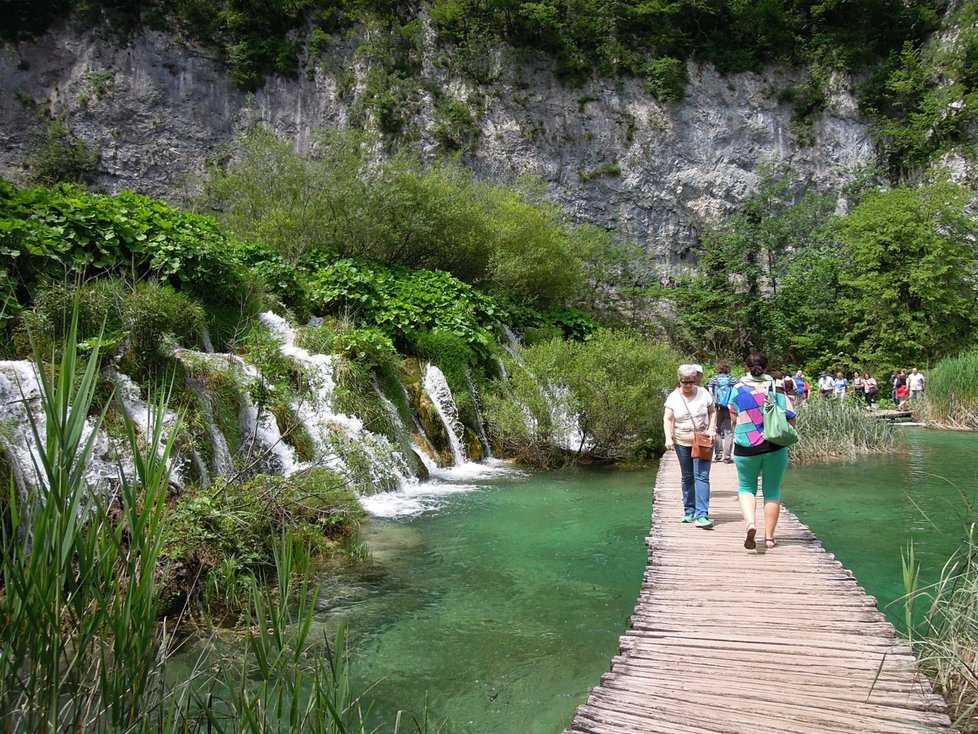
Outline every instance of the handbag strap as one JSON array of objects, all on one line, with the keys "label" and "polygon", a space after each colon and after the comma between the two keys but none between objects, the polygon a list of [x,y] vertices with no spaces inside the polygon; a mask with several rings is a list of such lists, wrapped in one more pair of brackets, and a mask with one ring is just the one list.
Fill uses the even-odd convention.
[{"label": "handbag strap", "polygon": [[685,405],[690,422],[693,427],[694,434],[697,432],[696,427],[695,419],[692,414],[691,410],[688,403],[686,399],[682,393],[682,389],[679,387],[678,393],[683,401]]}]

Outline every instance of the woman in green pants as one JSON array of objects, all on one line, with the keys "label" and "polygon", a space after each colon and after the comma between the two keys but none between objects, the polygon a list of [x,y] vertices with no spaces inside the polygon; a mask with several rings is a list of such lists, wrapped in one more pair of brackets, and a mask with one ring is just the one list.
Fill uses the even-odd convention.
[{"label": "woman in green pants", "polygon": [[[788,449],[765,440],[764,431],[763,408],[770,390],[774,389],[774,379],[766,373],[768,359],[757,351],[748,356],[745,364],[747,372],[734,387],[729,406],[734,422],[734,462],[738,472],[738,497],[747,529],[744,547],[751,550],[756,547],[755,534],[756,497],[759,477],[763,479],[765,546],[770,549],[776,547],[775,532],[781,505],[781,485],[788,462]],[[783,407],[790,422],[794,424],[795,410],[781,387],[775,394],[775,400]]]}]

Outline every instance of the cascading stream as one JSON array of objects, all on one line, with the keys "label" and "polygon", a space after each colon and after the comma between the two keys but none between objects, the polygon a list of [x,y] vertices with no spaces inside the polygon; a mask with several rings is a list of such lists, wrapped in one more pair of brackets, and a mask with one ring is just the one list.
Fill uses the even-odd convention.
[{"label": "cascading stream", "polygon": [[446,428],[454,463],[459,466],[468,462],[467,456],[460,437],[464,434],[464,427],[459,418],[457,407],[446,379],[442,371],[434,365],[426,365],[424,369],[423,384]]},{"label": "cascading stream", "polygon": [[294,407],[300,420],[318,446],[322,462],[348,477],[352,476],[351,462],[355,462],[359,471],[366,474],[368,483],[374,491],[390,490],[415,482],[405,458],[385,436],[368,431],[359,418],[337,410],[334,405],[336,358],[329,355],[313,354],[295,344],[295,333],[284,319],[271,312],[260,314],[261,321],[281,343],[280,352],[303,366],[311,391],[310,399]]}]

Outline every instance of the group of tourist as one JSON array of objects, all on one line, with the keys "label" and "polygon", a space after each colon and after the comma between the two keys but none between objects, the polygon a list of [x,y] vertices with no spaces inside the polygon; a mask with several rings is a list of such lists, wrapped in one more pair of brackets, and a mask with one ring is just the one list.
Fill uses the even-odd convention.
[{"label": "group of tourist", "polygon": [[[777,370],[767,373],[768,359],[756,351],[747,357],[745,375],[735,378],[731,373],[731,363],[724,361],[717,364],[715,374],[703,387],[704,369],[699,364],[682,364],[678,370],[679,386],[666,397],[663,422],[666,451],[675,451],[680,465],[684,513],[681,521],[705,529],[714,528],[709,515],[711,461],[735,463],[738,475],[738,497],[747,527],[744,548],[756,548],[756,499],[759,477],[764,481],[764,542],[767,549],[776,547],[775,532],[781,506],[781,484],[789,459],[785,447],[768,441],[765,436],[763,408],[770,395],[784,411],[790,423],[794,424],[796,404],[806,404],[810,396],[811,387],[802,370],[785,374]],[[844,400],[851,386],[854,397],[872,407],[880,392],[879,381],[868,372],[855,373],[851,382],[840,370],[834,378],[827,372],[822,372],[816,386],[819,395]],[[891,396],[899,408],[913,405],[922,398],[927,378],[914,366],[909,372],[902,370],[893,372],[889,381]],[[706,436],[712,443],[712,450],[697,446],[698,436]]]},{"label": "group of tourist", "polygon": [[[855,372],[851,381],[846,376],[844,372],[839,371],[834,378],[827,372],[822,372],[818,384],[819,394],[824,397],[835,397],[841,400],[845,400],[851,386],[854,398],[859,401],[864,401],[870,408],[878,400],[880,383],[874,376],[867,372]],[[923,395],[926,377],[914,366],[908,374],[907,370],[894,371],[889,378],[890,397],[899,408],[904,408],[918,401]]]},{"label": "group of tourist", "polygon": [[[776,548],[775,532],[780,512],[782,480],[788,463],[788,452],[785,447],[766,440],[763,408],[770,396],[784,411],[790,423],[794,423],[795,413],[791,395],[807,398],[807,383],[799,370],[805,388],[799,393],[797,382],[792,378],[792,394],[787,393],[785,377],[767,373],[768,359],[755,351],[745,360],[746,373],[738,379],[732,377],[729,362],[717,364],[717,374],[703,387],[704,368],[696,364],[682,364],[678,370],[679,386],[666,398],[663,421],[666,451],[675,451],[680,465],[684,513],[681,521],[704,529],[714,528],[709,513],[711,462],[716,458],[735,465],[738,473],[738,497],[746,526],[745,549],[756,549],[756,499],[759,477],[764,483],[764,543],[766,548]],[[714,449],[704,457],[698,455],[697,434],[704,434],[713,440]]]}]

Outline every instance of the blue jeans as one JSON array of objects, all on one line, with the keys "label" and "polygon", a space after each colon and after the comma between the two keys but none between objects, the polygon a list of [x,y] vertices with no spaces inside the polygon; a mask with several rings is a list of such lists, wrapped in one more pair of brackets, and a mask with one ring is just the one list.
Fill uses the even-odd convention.
[{"label": "blue jeans", "polygon": [[695,519],[709,516],[710,482],[711,461],[692,458],[692,447],[680,445],[677,442],[674,446],[681,470],[681,482],[684,510],[686,514],[693,513]]}]

